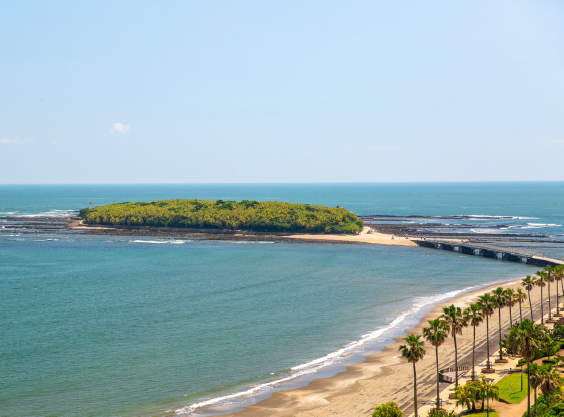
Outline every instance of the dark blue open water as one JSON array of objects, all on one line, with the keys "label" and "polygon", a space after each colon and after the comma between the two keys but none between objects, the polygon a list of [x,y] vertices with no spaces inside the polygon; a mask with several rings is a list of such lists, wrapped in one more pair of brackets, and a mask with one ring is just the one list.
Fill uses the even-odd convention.
[{"label": "dark blue open water", "polygon": [[[183,409],[190,414],[190,406],[226,396],[220,403],[240,406],[253,402],[253,397],[231,397],[245,390],[264,395],[282,379],[298,382],[363,351],[374,351],[413,325],[435,303],[468,288],[532,274],[534,267],[418,248],[287,243],[217,242],[168,239],[25,233],[5,229],[0,240],[0,416],[156,416]],[[0,186],[0,215],[63,214],[93,204],[173,198],[280,200],[342,206],[361,214],[477,215],[508,216],[514,230],[537,231],[558,240],[563,233],[564,183],[523,184],[363,184],[283,185]],[[482,229],[501,220],[475,220]],[[554,244],[554,257],[563,253]]]}]

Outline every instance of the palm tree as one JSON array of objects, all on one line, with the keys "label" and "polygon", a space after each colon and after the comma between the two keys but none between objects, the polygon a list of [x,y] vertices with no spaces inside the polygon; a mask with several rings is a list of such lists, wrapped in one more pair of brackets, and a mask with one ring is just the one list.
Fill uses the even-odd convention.
[{"label": "palm tree", "polygon": [[528,275],[522,280],[522,284],[528,292],[528,295],[530,307],[531,321],[534,321],[533,314],[533,306],[531,301],[531,297],[530,293],[532,289],[536,286],[536,282],[535,278]]},{"label": "palm tree", "polygon": [[375,407],[372,417],[402,417],[403,413],[395,402],[392,402],[381,404]]},{"label": "palm tree", "polygon": [[463,311],[463,315],[464,319],[469,325],[473,326],[473,336],[472,359],[472,381],[476,380],[475,379],[475,352],[476,332],[476,328],[483,320],[484,316],[481,312],[481,308],[479,304],[476,303],[472,304]]},{"label": "palm tree", "polygon": [[491,368],[490,360],[489,339],[489,317],[494,313],[495,302],[493,298],[490,294],[486,293],[478,298],[478,305],[480,306],[482,313],[486,319],[487,343],[486,341],[487,351],[487,369]]},{"label": "palm tree", "polygon": [[[481,386],[483,393],[483,398],[485,398],[487,403],[486,406],[486,415],[489,417],[489,399],[495,400],[499,400],[499,387],[493,384],[493,380],[482,377]],[[484,405],[482,401],[482,410]]]},{"label": "palm tree", "polygon": [[403,358],[407,359],[408,363],[413,363],[414,385],[414,401],[415,417],[418,417],[417,392],[416,363],[423,358],[426,352],[424,346],[424,342],[421,340],[419,335],[410,334],[403,339],[406,345],[402,345],[397,349],[400,351]]},{"label": "palm tree", "polygon": [[522,303],[525,299],[526,301],[527,296],[525,293],[524,294],[520,288],[516,291],[515,295],[515,299],[519,304],[520,321],[522,321],[523,320],[522,315]]},{"label": "palm tree", "polygon": [[542,271],[538,271],[536,274],[537,278],[535,282],[536,282],[536,285],[540,287],[541,291],[541,324],[545,325],[544,324],[543,296],[543,292],[542,288],[546,286],[547,278],[548,278],[546,272]]},{"label": "palm tree", "polygon": [[519,353],[523,359],[525,359],[527,365],[528,381],[528,417],[530,417],[530,389],[532,385],[531,377],[530,361],[534,358],[535,352],[535,348],[537,348],[537,339],[541,332],[540,330],[540,326],[536,324],[531,320],[525,319],[509,331],[515,333],[511,336],[515,339],[515,345],[518,346]]},{"label": "palm tree", "polygon": [[538,368],[530,372],[529,383],[532,388],[533,386],[534,392],[534,397],[535,417],[537,414],[537,388],[539,388],[542,383],[542,378],[540,374],[539,369]]},{"label": "palm tree", "polygon": [[[517,330],[520,322],[515,325],[515,326],[510,328],[507,336],[506,341],[507,346],[511,348],[512,352],[515,354],[519,352],[520,348]],[[522,363],[520,367],[521,369],[521,376],[520,380],[521,384],[521,391],[523,391],[523,368]]]},{"label": "palm tree", "polygon": [[457,343],[456,334],[462,334],[462,330],[466,325],[462,312],[461,307],[456,307],[452,304],[447,307],[443,307],[443,313],[440,318],[444,321],[448,327],[454,340],[455,354],[455,388],[458,387],[458,368],[457,347]]},{"label": "palm tree", "polygon": [[502,344],[501,325],[501,308],[506,307],[506,295],[502,287],[499,287],[492,291],[493,297],[495,301],[495,304],[498,309],[499,325],[499,357],[500,361],[503,360]]},{"label": "palm tree", "polygon": [[555,390],[562,380],[557,370],[553,368],[550,370],[541,369],[540,374],[542,381],[540,385],[541,392],[545,395],[546,403],[548,409],[550,406],[549,397]]},{"label": "palm tree", "polygon": [[[546,270],[551,272],[548,273],[552,276],[552,281],[557,283],[556,284],[556,301],[557,311],[556,315],[559,317],[560,316],[559,295],[558,281],[560,281],[561,277],[557,268],[555,267],[545,267],[545,271]],[[550,268],[550,270],[547,270],[547,268]]]},{"label": "palm tree", "polygon": [[474,402],[474,397],[475,399],[474,393],[469,386],[458,386],[455,390],[455,397],[456,401],[455,404],[457,407],[466,407],[468,411],[470,411]]},{"label": "palm tree", "polygon": [[510,323],[510,327],[514,326],[513,325],[512,320],[512,308],[515,304],[515,293],[513,289],[509,288],[504,291],[504,292],[506,300],[506,304],[509,308]]},{"label": "palm tree", "polygon": [[437,370],[436,381],[437,396],[436,403],[436,409],[440,409],[440,392],[439,385],[440,379],[439,370],[438,347],[444,343],[448,336],[449,329],[446,323],[437,318],[437,319],[428,321],[430,327],[423,328],[423,337],[429,342],[436,348],[436,372]]}]

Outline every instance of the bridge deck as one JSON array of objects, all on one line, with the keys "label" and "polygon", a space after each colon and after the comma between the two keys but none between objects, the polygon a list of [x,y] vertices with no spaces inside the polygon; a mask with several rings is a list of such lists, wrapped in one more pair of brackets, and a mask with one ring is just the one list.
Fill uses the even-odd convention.
[{"label": "bridge deck", "polygon": [[438,244],[451,246],[454,247],[463,247],[465,248],[483,250],[495,253],[501,253],[514,256],[520,258],[525,258],[527,263],[542,264],[546,263],[554,266],[557,265],[564,265],[564,261],[546,257],[530,252],[518,251],[500,246],[486,245],[462,240],[456,239],[440,239],[432,238],[418,239],[412,238],[411,240],[420,246],[427,246],[430,244],[434,245]]}]

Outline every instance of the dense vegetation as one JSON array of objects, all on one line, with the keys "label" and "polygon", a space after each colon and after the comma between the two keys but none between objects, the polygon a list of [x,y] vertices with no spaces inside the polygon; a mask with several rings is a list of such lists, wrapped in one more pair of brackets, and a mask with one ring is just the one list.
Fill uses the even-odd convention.
[{"label": "dense vegetation", "polygon": [[244,200],[240,202],[219,200],[215,201],[176,199],[150,202],[113,204],[80,210],[80,216],[86,224],[91,224],[193,228],[225,229],[282,232],[339,233],[352,233],[362,230],[363,224],[356,215],[343,208],[332,208],[321,206],[275,202],[261,202]]}]

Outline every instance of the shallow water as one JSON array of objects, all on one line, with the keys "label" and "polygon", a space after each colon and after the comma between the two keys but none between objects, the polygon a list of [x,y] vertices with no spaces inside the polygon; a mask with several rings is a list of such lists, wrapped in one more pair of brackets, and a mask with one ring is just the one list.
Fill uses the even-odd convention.
[{"label": "shallow water", "polygon": [[[523,265],[418,248],[290,243],[214,242],[174,239],[109,237],[62,234],[0,233],[0,330],[0,415],[56,416],[154,416],[258,387],[263,394],[271,388],[263,385],[314,371],[367,349],[374,350],[415,324],[425,309],[467,287],[529,275],[537,269]],[[84,199],[112,201],[147,200],[170,197],[277,199],[348,206],[367,198],[364,185],[348,191],[344,185],[300,186],[294,196],[283,186],[183,186],[62,186],[47,188],[0,186],[1,211],[36,215],[40,213],[82,208]],[[394,197],[386,204],[386,192],[379,190],[379,198],[363,205],[367,211],[406,214]],[[454,200],[443,214],[488,213],[478,198],[475,207],[454,207]],[[489,211],[499,216],[523,214],[512,206]],[[247,404],[253,399],[234,397],[222,402],[236,406]],[[412,213],[424,214],[423,207],[411,206]],[[557,215],[543,221],[557,224]],[[405,201],[416,201],[414,194]]]},{"label": "shallow water", "polygon": [[[101,416],[155,414],[250,388],[259,383],[293,375],[292,369],[342,348],[368,332],[385,327],[398,316],[414,307],[414,299],[421,304],[432,303],[437,295],[468,286],[531,273],[529,267],[416,248],[336,245],[188,242],[174,244],[170,241],[92,237],[61,238],[51,241],[0,242],[3,261],[0,271],[2,345],[1,368],[4,375],[0,397],[0,414],[7,416],[25,413],[30,416],[87,414]],[[404,320],[374,343],[386,339],[413,324],[414,320]],[[301,369],[309,372],[336,359],[329,358],[322,363],[305,366]]]}]

